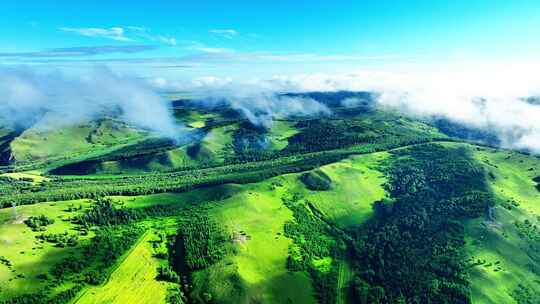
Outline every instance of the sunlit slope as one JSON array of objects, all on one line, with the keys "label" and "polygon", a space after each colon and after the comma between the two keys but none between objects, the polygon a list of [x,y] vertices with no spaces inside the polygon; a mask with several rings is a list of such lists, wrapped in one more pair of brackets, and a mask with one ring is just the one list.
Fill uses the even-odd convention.
[{"label": "sunlit slope", "polygon": [[119,146],[134,142],[142,137],[147,136],[147,132],[136,129],[120,121],[111,119],[99,119],[101,120],[92,121],[85,123],[66,125],[58,127],[43,125],[38,125],[26,130],[11,143],[12,159],[17,163],[25,163],[39,161],[48,161],[75,158],[87,155],[89,156],[99,154],[102,150],[116,146]]},{"label": "sunlit slope", "polygon": [[381,171],[381,162],[390,155],[385,152],[382,152],[359,156],[354,156],[339,162],[327,165],[320,168],[331,180],[331,184],[328,190],[320,191],[310,190],[299,180],[300,174],[285,176],[286,180],[285,185],[291,193],[300,193],[316,207],[326,218],[334,223],[341,228],[345,228],[353,226],[359,226],[369,218],[373,212],[372,206],[375,201],[383,199],[386,195],[383,186],[385,179],[384,175]]},{"label": "sunlit slope", "polygon": [[[0,301],[6,297],[10,297],[37,291],[48,284],[47,280],[39,277],[46,274],[54,264],[61,262],[78,249],[70,247],[61,248],[51,243],[40,241],[37,236],[44,233],[60,233],[77,234],[76,226],[65,220],[70,217],[81,212],[81,210],[68,211],[72,207],[78,208],[88,206],[88,201],[84,200],[47,203],[10,208],[0,209],[0,255],[10,262],[12,266],[0,265]],[[24,222],[30,217],[44,215],[54,220],[54,224],[47,226],[45,232],[32,231]],[[80,243],[93,235],[80,236]]]},{"label": "sunlit slope", "polygon": [[[322,168],[332,179],[332,189],[325,192],[308,190],[299,178],[301,174],[291,174],[248,185],[227,185],[201,189],[178,194],[164,194],[135,197],[115,197],[125,208],[143,208],[158,205],[165,205],[171,208],[180,205],[195,205],[212,202],[208,213],[227,230],[235,247],[235,251],[216,264],[193,274],[193,298],[203,298],[205,293],[211,293],[217,303],[237,303],[244,301],[263,301],[273,303],[292,301],[296,303],[316,303],[310,276],[304,272],[290,272],[285,265],[293,245],[292,240],[284,235],[284,224],[294,220],[291,212],[283,203],[283,197],[295,193],[317,202],[317,206],[328,219],[344,227],[361,224],[370,214],[372,201],[385,195],[381,185],[383,180],[378,169],[379,161],[385,157],[384,152],[378,154],[355,157]],[[128,301],[140,292],[148,290],[141,299],[158,304],[164,298],[164,283],[156,281],[154,275],[159,262],[152,258],[148,243],[145,236],[121,261],[104,285],[83,290],[79,299],[80,303],[94,303],[102,301],[113,303]],[[43,265],[32,269],[20,269],[21,278],[14,278],[10,285],[15,295],[32,291],[21,287],[33,282],[37,292],[43,285],[41,281],[35,279],[36,275],[47,271],[48,267],[66,257],[78,248],[57,248],[45,242],[47,250],[37,249],[37,255],[31,254],[26,257],[35,265]],[[73,202],[59,202],[54,204],[42,203],[18,208],[19,215],[24,216],[44,214],[59,220],[47,230],[59,233],[72,230],[73,226],[59,219],[74,215],[65,211]],[[26,241],[19,244],[13,254],[8,256],[17,270],[25,261],[20,253],[31,249],[37,233],[31,232],[21,221],[16,224],[7,220],[12,217],[11,210],[6,209],[1,231],[7,231],[4,235],[5,242],[14,229],[18,229],[17,235],[27,235]],[[340,279],[344,287],[351,279],[345,261],[335,261],[342,265]],[[333,262],[331,257],[311,261],[324,271]],[[46,258],[49,251],[54,251],[59,260]],[[359,197],[358,202],[346,200],[350,196]],[[133,292],[126,293],[118,292],[134,288]],[[352,186],[357,182],[361,185],[356,188]],[[351,216],[343,219],[345,213]]]},{"label": "sunlit slope", "polygon": [[222,261],[203,270],[194,273],[194,290],[191,296],[196,299],[202,299],[204,293],[211,293],[217,303],[249,303],[255,301],[261,301],[265,303],[286,303],[291,301],[295,303],[315,303],[309,277],[306,273],[291,273],[286,270],[286,261],[291,240],[283,235],[283,226],[286,221],[293,219],[290,210],[285,207],[281,200],[281,194],[287,189],[283,187],[275,188],[276,179],[263,182],[251,185],[239,186],[236,193],[221,202],[210,210],[210,215],[225,226],[229,233],[234,236],[233,241],[237,249],[234,254],[229,255]]},{"label": "sunlit slope", "polygon": [[152,240],[156,238],[153,230],[148,230],[117,267],[103,286],[92,287],[85,291],[74,303],[81,304],[89,304],[112,303],[122,304],[126,303],[157,304],[166,303],[167,289],[174,285],[170,283],[156,280],[157,274],[157,269],[160,265],[161,261],[155,257],[156,250],[152,246]]},{"label": "sunlit slope", "polygon": [[[132,174],[148,172],[158,172],[223,165],[229,163],[246,151],[238,147],[239,138],[242,138],[241,123],[228,123],[207,128],[202,131],[200,125],[207,124],[204,120],[192,122],[198,126],[192,128],[193,132],[199,131],[203,134],[195,136],[189,143],[181,144],[152,152],[142,143],[133,145],[133,149],[138,151],[138,155],[118,156],[116,151],[95,160],[78,162],[66,165],[67,171],[62,166],[52,173],[67,174]],[[269,130],[261,136],[269,143],[263,147],[253,149],[254,153],[277,153],[288,145],[287,139],[297,132],[292,122],[282,121],[276,121]]]},{"label": "sunlit slope", "polygon": [[538,279],[540,274],[540,232],[537,228],[540,224],[540,193],[532,179],[540,175],[540,160],[535,157],[513,152],[501,151],[485,148],[477,148],[476,157],[486,168],[490,185],[499,200],[498,204],[487,212],[487,217],[469,222],[466,226],[467,237],[466,246],[470,259],[471,266],[470,271],[472,287],[473,303],[538,303],[539,298],[540,283]]}]

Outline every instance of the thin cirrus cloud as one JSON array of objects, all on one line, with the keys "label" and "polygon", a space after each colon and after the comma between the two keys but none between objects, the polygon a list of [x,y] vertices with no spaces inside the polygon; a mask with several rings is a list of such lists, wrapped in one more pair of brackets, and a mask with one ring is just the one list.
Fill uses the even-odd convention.
[{"label": "thin cirrus cloud", "polygon": [[157,35],[152,33],[151,30],[145,27],[133,26],[129,26],[125,28],[129,33],[131,35],[136,38],[141,38],[139,39],[146,40],[156,42],[157,42],[168,45],[173,46],[177,45],[177,41],[176,38],[170,36],[162,35]]},{"label": "thin cirrus cloud", "polygon": [[139,53],[153,50],[159,47],[152,45],[132,45],[114,46],[106,45],[104,46],[78,47],[57,48],[48,50],[29,52],[20,52],[0,53],[0,57],[36,58],[46,58],[69,57],[76,57],[91,56],[117,53],[130,54]]},{"label": "thin cirrus cloud", "polygon": [[196,51],[208,54],[229,54],[234,52],[232,49],[216,47],[209,46],[201,42],[197,41],[184,41],[185,49],[189,50]]},{"label": "thin cirrus cloud", "polygon": [[131,41],[131,39],[125,36],[125,29],[121,27],[101,28],[87,27],[89,28],[81,28],[61,27],[60,30],[66,32],[75,33],[84,36],[89,37],[93,37],[110,39],[118,41]]},{"label": "thin cirrus cloud", "polygon": [[155,34],[152,33],[148,28],[136,26],[128,26],[126,27],[114,27],[108,28],[86,27],[80,28],[62,27],[58,29],[64,32],[75,33],[82,36],[109,39],[117,41],[150,41],[172,46],[177,44],[176,38],[170,36]]},{"label": "thin cirrus cloud", "polygon": [[239,34],[237,30],[233,29],[213,29],[209,30],[209,33],[228,39],[232,39]]}]

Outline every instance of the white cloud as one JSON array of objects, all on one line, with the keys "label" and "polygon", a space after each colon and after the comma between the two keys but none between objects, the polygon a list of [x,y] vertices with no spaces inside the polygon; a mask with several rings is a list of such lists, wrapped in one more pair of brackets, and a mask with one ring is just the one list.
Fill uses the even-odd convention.
[{"label": "white cloud", "polygon": [[238,31],[237,31],[233,29],[212,29],[208,31],[211,33],[217,35],[223,38],[230,39],[231,39],[238,35],[239,34]]},{"label": "white cloud", "polygon": [[177,41],[176,38],[173,37],[163,36],[160,35],[155,37],[156,40],[164,44],[170,45],[173,46],[177,45]]},{"label": "white cloud", "polygon": [[246,35],[250,38],[257,39],[262,38],[262,35],[255,33],[249,33]]},{"label": "white cloud", "polygon": [[157,42],[168,45],[173,46],[177,45],[177,40],[173,37],[165,35],[153,34],[148,28],[137,26],[128,26],[126,27],[96,28],[91,27],[87,28],[79,28],[61,27],[60,30],[67,32],[77,33],[77,34],[88,37],[94,37],[105,38],[120,41],[148,41]]},{"label": "white cloud", "polygon": [[81,28],[61,27],[60,30],[67,32],[77,33],[77,34],[88,37],[94,37],[105,38],[114,40],[119,41],[131,41],[131,39],[125,36],[125,29],[121,27],[101,28],[95,28],[91,27],[87,28]]},{"label": "white cloud", "polygon": [[[118,117],[131,124],[154,131],[163,136],[180,139],[184,134],[181,126],[177,125],[167,103],[144,82],[139,79],[117,75],[104,68],[97,68],[91,71],[87,70],[83,77],[77,77],[55,73],[41,73],[33,69],[23,68],[8,69],[0,68],[0,94],[5,97],[0,106],[0,126],[28,126],[37,123],[40,128],[52,128],[86,121],[100,117],[105,113],[118,115]],[[41,120],[34,121],[45,114]]]},{"label": "white cloud", "polygon": [[[540,154],[540,106],[528,103],[522,99],[529,96],[540,96],[540,81],[537,76],[540,63],[512,64],[491,64],[464,62],[460,64],[453,62],[447,64],[434,65],[430,68],[409,66],[359,71],[341,74],[326,74],[320,73],[277,76],[267,79],[239,79],[212,77],[204,77],[182,84],[182,89],[195,92],[199,95],[233,95],[240,91],[251,97],[261,93],[300,91],[331,91],[346,90],[379,92],[378,102],[381,106],[399,110],[414,116],[427,117],[444,117],[463,124],[492,131],[497,134],[506,148],[527,149]],[[355,100],[347,100],[344,105],[354,104]]]},{"label": "white cloud", "polygon": [[211,54],[230,54],[234,52],[232,49],[216,47],[207,46],[207,45],[201,42],[197,41],[184,41],[185,47],[186,49]]},{"label": "white cloud", "polygon": [[157,35],[152,33],[151,30],[145,27],[135,26],[128,26],[126,28],[129,33],[130,36],[133,36],[144,40],[153,41],[168,45],[173,46],[177,45],[177,41],[176,38],[170,36],[164,35]]}]

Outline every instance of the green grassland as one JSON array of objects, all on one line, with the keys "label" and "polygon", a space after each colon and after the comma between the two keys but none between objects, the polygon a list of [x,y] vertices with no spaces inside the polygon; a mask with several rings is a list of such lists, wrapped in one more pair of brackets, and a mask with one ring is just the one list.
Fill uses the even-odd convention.
[{"label": "green grassland", "polygon": [[293,219],[291,211],[283,204],[281,197],[291,190],[289,182],[294,183],[296,188],[302,187],[295,175],[274,178],[263,182],[246,185],[227,185],[210,188],[206,188],[178,194],[160,194],[149,196],[129,197],[113,197],[129,208],[143,208],[156,205],[174,205],[178,204],[197,205],[207,202],[214,202],[209,211],[210,215],[225,227],[236,249],[234,253],[206,269],[194,272],[192,298],[202,299],[204,293],[210,293],[217,303],[250,303],[250,301],[261,301],[265,303],[286,303],[289,299],[296,303],[316,303],[309,276],[302,272],[289,272],[285,267],[291,240],[284,236],[283,229],[284,223]]},{"label": "green grassland", "polygon": [[232,184],[227,184],[213,187],[197,189],[191,191],[178,193],[166,193],[142,196],[134,196],[130,197],[122,196],[113,196],[112,198],[127,208],[144,208],[158,205],[169,206],[174,206],[183,205],[181,206],[198,205],[207,202],[219,201],[230,197],[241,190],[241,186]]},{"label": "green grassland", "polygon": [[[13,266],[9,268],[4,265],[0,265],[0,282],[3,282],[0,288],[0,300],[4,297],[9,297],[35,291],[47,285],[47,281],[38,279],[38,275],[47,273],[51,266],[61,261],[77,248],[58,248],[52,244],[39,242],[35,237],[44,232],[33,232],[23,221],[31,216],[45,215],[55,220],[54,224],[47,226],[45,233],[64,233],[77,234],[75,226],[66,220],[78,212],[69,212],[65,210],[72,206],[87,206],[89,201],[83,200],[71,201],[48,203],[42,203],[34,205],[20,206],[13,208],[0,209],[0,255],[8,259]],[[91,234],[87,236],[79,236],[81,241],[90,238]]]},{"label": "green grassland", "polygon": [[521,209],[528,213],[535,215],[540,215],[540,193],[535,187],[536,183],[532,179],[540,175],[540,160],[536,157],[516,152],[506,151],[500,151],[493,149],[484,149],[477,152],[477,159],[485,164],[487,170],[495,174],[495,178],[491,180],[491,184],[494,191],[501,197],[507,200],[512,200],[516,201]]},{"label": "green grassland", "polygon": [[[200,143],[200,150],[192,157],[195,161],[202,162],[209,162],[215,164],[223,164],[224,160],[232,156],[232,147],[233,135],[238,127],[236,124],[233,124],[211,129],[204,137]],[[191,168],[197,165],[195,164],[191,164]]]},{"label": "green grassland", "polygon": [[186,109],[182,107],[175,109],[175,117],[179,122],[183,123],[192,128],[202,128],[206,126],[208,122],[213,121],[211,120],[219,119],[219,115],[211,112],[192,109]]},{"label": "green grassland", "polygon": [[311,191],[307,189],[302,185],[298,183],[296,176],[288,180],[285,184],[292,191],[300,193],[307,199],[313,203],[320,212],[327,218],[335,223],[339,227],[344,228],[361,225],[364,222],[371,216],[373,211],[372,206],[373,202],[385,198],[385,192],[383,185],[385,182],[384,174],[379,170],[380,162],[388,157],[388,153],[384,152],[351,157],[342,161],[327,165],[319,168],[330,177],[332,181],[332,185],[330,189],[326,191]]},{"label": "green grassland", "polygon": [[472,286],[472,297],[475,303],[526,303],[518,301],[512,296],[520,284],[533,291],[539,288],[538,278],[540,267],[540,257],[537,252],[540,242],[523,236],[517,228],[515,223],[527,220],[535,225],[539,225],[540,207],[540,192],[535,188],[535,184],[531,179],[537,176],[540,169],[540,160],[534,157],[519,153],[485,148],[479,148],[476,153],[476,157],[490,173],[489,181],[492,189],[499,199],[499,204],[492,209],[488,218],[471,221],[466,225],[467,236],[467,249],[473,265],[470,271]]},{"label": "green grassland", "polygon": [[211,165],[216,165],[223,164],[226,158],[231,157],[232,135],[236,129],[236,125],[228,125],[220,127],[212,128],[202,139],[196,146],[190,145],[185,145],[161,152],[146,155],[134,158],[130,158],[123,160],[116,160],[104,161],[97,165],[94,174],[134,174],[148,172],[156,172],[190,168],[205,167]]},{"label": "green grassland", "polygon": [[[429,225],[428,237],[438,235],[434,241],[449,247],[433,265],[446,267],[445,260],[457,259],[463,249],[467,259],[466,280],[470,280],[473,303],[526,303],[527,292],[540,289],[540,234],[536,235],[536,226],[540,226],[540,194],[533,179],[540,175],[540,160],[533,156],[467,144],[443,134],[427,123],[389,112],[358,109],[358,113],[319,119],[277,119],[268,130],[228,116],[225,110],[208,111],[177,107],[174,115],[201,139],[182,146],[157,138],[112,119],[106,119],[53,130],[30,128],[10,144],[15,161],[14,172],[0,174],[1,203],[6,207],[15,202],[28,205],[0,209],[0,253],[12,266],[0,261],[0,302],[12,297],[44,290],[54,295],[78,285],[72,303],[166,303],[172,288],[181,288],[192,303],[359,303],[363,287],[373,296],[384,286],[393,300],[399,295],[391,279],[376,272],[392,274],[392,267],[407,259],[393,250],[417,254],[428,260],[424,247],[437,251],[416,235]],[[42,276],[105,230],[109,238],[118,238],[121,251],[109,265],[98,259],[95,267],[106,277],[93,283],[73,275],[55,286]],[[206,241],[185,236],[186,217],[201,218],[203,224],[216,223],[226,234],[224,243],[218,257],[200,254],[204,267],[174,270],[183,280],[158,278],[158,267],[178,267],[173,248],[180,241]],[[45,233],[78,233],[83,225],[91,233],[79,236],[79,246],[60,248],[39,240],[23,220],[42,214],[56,221],[47,227]],[[496,201],[485,210],[469,210],[471,217],[458,218],[458,210],[439,208],[438,201],[462,203],[462,197],[451,197],[450,186],[460,190],[470,186],[480,202],[493,193]],[[56,175],[54,168],[82,163],[90,170]],[[115,201],[103,210],[94,210],[103,195]],[[484,192],[483,170],[476,170],[476,161],[485,169],[490,192]],[[312,187],[302,177],[311,174],[323,187]],[[84,225],[68,221],[75,215],[88,215]],[[129,242],[122,240],[121,234],[130,229],[136,230]],[[439,212],[448,212],[453,218],[446,222]],[[435,280],[429,292],[440,294]],[[73,198],[89,198],[84,200],[47,202]],[[404,279],[401,265],[395,279]],[[156,258],[157,251],[167,253],[167,257]],[[459,178],[465,179],[472,185],[460,185]],[[418,267],[408,272],[424,275]],[[254,148],[260,139],[264,143],[261,149]],[[434,168],[445,168],[448,172],[433,172]],[[325,293],[321,285],[337,292]]]},{"label": "green grassland", "polygon": [[213,165],[220,165],[224,163],[226,159],[232,157],[232,135],[238,126],[232,124],[210,129],[198,143],[193,145],[172,146],[164,151],[158,151],[154,153],[144,153],[145,149],[144,144],[134,149],[140,150],[141,155],[130,157],[122,157],[122,159],[112,159],[108,160],[106,156],[104,160],[99,160],[92,164],[92,170],[89,174],[99,175],[138,174],[150,172],[159,172],[191,168],[206,167]]},{"label": "green grassland", "polygon": [[300,132],[293,126],[294,122],[293,121],[279,120],[275,120],[272,125],[268,133],[268,137],[272,145],[273,149],[278,150],[282,150],[287,147],[288,143],[288,138]]},{"label": "green grassland", "polygon": [[44,176],[39,172],[35,171],[28,171],[26,172],[17,172],[0,174],[0,177],[4,176],[18,180],[24,179],[31,180],[35,184],[47,181],[51,180],[50,179]]},{"label": "green grassland", "polygon": [[[292,214],[282,203],[281,196],[287,188],[274,185],[286,182],[282,177],[255,184],[242,186],[241,190],[236,193],[231,197],[222,201],[210,211],[212,216],[226,227],[237,247],[237,251],[233,256],[229,256],[225,262],[219,263],[199,272],[194,274],[194,282],[196,286],[193,296],[198,298],[204,291],[214,293],[218,303],[250,303],[254,301],[259,301],[265,303],[286,303],[291,300],[295,303],[314,303],[313,293],[309,278],[305,273],[289,273],[285,266],[291,240],[283,236],[283,226],[285,222],[292,219]],[[242,287],[240,292],[234,289],[234,284],[230,282],[231,272],[237,272]],[[242,237],[241,232],[247,235]]]},{"label": "green grassland", "polygon": [[18,162],[26,162],[40,160],[49,160],[57,158],[75,157],[101,149],[132,142],[144,136],[145,132],[130,127],[120,122],[113,120],[106,119],[82,124],[62,127],[53,129],[49,128],[36,126],[27,130],[11,143],[12,152],[14,159]]},{"label": "green grassland", "polygon": [[[148,230],[120,263],[103,286],[91,287],[83,292],[74,303],[81,304],[116,303],[120,304],[127,303],[142,303],[154,304],[166,303],[167,290],[175,284],[156,280],[157,274],[157,269],[163,262],[154,256],[155,252],[150,241],[156,237],[153,230]],[[167,230],[163,226],[162,230]]]}]

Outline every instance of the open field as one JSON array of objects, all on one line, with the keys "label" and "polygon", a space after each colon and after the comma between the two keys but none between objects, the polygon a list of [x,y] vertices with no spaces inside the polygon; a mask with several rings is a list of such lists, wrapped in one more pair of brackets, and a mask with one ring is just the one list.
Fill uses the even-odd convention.
[{"label": "open field", "polygon": [[[283,236],[283,226],[285,222],[292,219],[292,213],[281,203],[281,194],[286,191],[285,187],[272,188],[276,180],[280,183],[286,181],[280,177],[260,183],[242,186],[240,190],[231,197],[222,201],[210,211],[212,216],[224,225],[232,235],[238,235],[243,231],[247,237],[239,237],[233,240],[237,246],[237,252],[232,256],[227,257],[226,262],[214,265],[195,274],[194,281],[196,285],[210,291],[223,296],[227,295],[227,298],[218,298],[218,303],[249,303],[253,301],[261,301],[267,303],[286,303],[290,300],[294,303],[315,303],[309,277],[304,273],[289,273],[285,267],[286,261],[291,240]],[[230,282],[230,276],[236,273],[241,285],[240,291],[234,290],[234,284]],[[194,292],[196,296],[203,291],[196,288]]]},{"label": "open field", "polygon": [[[41,274],[47,273],[51,266],[61,261],[78,248],[76,247],[59,248],[47,242],[43,243],[37,240],[36,236],[44,232],[34,232],[23,222],[31,216],[44,215],[55,220],[54,224],[46,226],[46,233],[63,233],[78,234],[74,225],[64,220],[80,211],[68,212],[64,211],[71,206],[81,206],[85,207],[89,204],[85,199],[76,201],[69,201],[49,203],[43,203],[25,206],[18,206],[15,210],[11,208],[0,209],[0,255],[8,259],[13,266],[9,268],[4,265],[0,265],[0,279],[3,283],[0,288],[0,298],[33,292],[47,285],[47,281],[36,277]],[[88,236],[79,236],[81,242],[93,236],[89,234]]]},{"label": "open field", "polygon": [[102,286],[88,288],[74,303],[80,304],[119,303],[117,304],[130,303],[142,303],[154,304],[166,303],[167,289],[174,285],[170,283],[156,280],[157,274],[157,269],[162,262],[158,259],[154,257],[155,252],[152,248],[150,241],[155,237],[152,230],[148,230],[112,273],[106,283]]},{"label": "open field", "polygon": [[268,136],[275,150],[281,150],[285,148],[288,144],[288,138],[298,133],[298,130],[293,126],[294,122],[292,121],[279,120],[275,120],[270,128]]},{"label": "open field", "polygon": [[35,184],[46,181],[49,181],[50,179],[39,174],[39,172],[31,171],[27,171],[29,172],[24,172],[8,173],[0,174],[0,177],[4,176],[12,178],[19,180],[23,179],[27,179],[31,180]]},{"label": "open field", "polygon": [[476,158],[483,163],[489,172],[493,172],[495,179],[491,178],[490,183],[494,191],[503,199],[516,201],[521,209],[533,215],[540,215],[540,192],[535,188],[536,184],[532,179],[540,175],[540,160],[536,157],[515,152],[505,151],[500,151],[486,148],[476,153]]},{"label": "open field", "polygon": [[[388,153],[382,152],[359,156],[354,156],[339,162],[331,164],[321,167],[321,170],[327,174],[331,179],[333,184],[330,190],[326,191],[310,191],[306,189],[293,189],[299,191],[309,200],[329,219],[342,228],[360,225],[371,216],[373,211],[372,206],[373,202],[382,199],[386,196],[383,186],[385,179],[383,174],[378,167],[381,161],[388,157]],[[293,184],[292,180],[289,184]]]},{"label": "open field", "polygon": [[492,188],[500,200],[499,204],[490,211],[490,217],[471,221],[466,225],[467,241],[466,247],[472,262],[482,261],[482,263],[471,268],[472,295],[474,303],[518,303],[512,295],[520,283],[533,290],[538,290],[538,271],[540,267],[540,257],[534,248],[538,248],[540,244],[539,240],[528,239],[521,234],[516,227],[516,222],[522,222],[527,220],[538,225],[538,217],[540,213],[540,193],[536,188],[532,178],[536,177],[540,171],[540,162],[537,158],[513,152],[501,151],[490,149],[479,149],[475,154],[477,159],[482,162],[491,176],[489,180]]},{"label": "open field", "polygon": [[59,129],[51,128],[40,128],[39,126],[27,130],[11,143],[13,157],[18,161],[23,162],[48,160],[58,158],[71,158],[85,155],[95,153],[99,150],[134,142],[146,135],[144,132],[132,128],[122,123],[111,120],[104,120],[97,122],[90,122],[83,124],[72,126],[65,126]]}]

